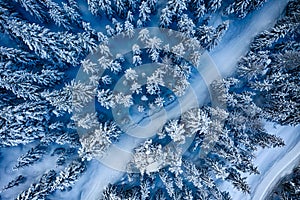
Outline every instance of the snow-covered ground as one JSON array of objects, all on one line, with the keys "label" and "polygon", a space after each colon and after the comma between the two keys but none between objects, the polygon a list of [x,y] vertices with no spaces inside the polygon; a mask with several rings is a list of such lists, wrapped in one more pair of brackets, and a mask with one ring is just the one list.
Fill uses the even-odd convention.
[{"label": "snow-covered ground", "polygon": [[279,136],[283,138],[285,142],[286,146],[282,148],[265,149],[261,149],[256,152],[256,157],[254,161],[260,171],[260,175],[251,175],[247,180],[251,188],[251,194],[249,195],[242,193],[233,188],[231,184],[225,183],[221,185],[221,189],[226,190],[230,192],[234,200],[238,200],[242,199],[247,200],[261,200],[265,198],[268,193],[277,182],[281,178],[285,175],[290,173],[295,166],[299,163],[300,159],[300,127],[293,127],[283,126],[273,127],[271,123],[268,123],[266,126],[267,130],[271,133]]},{"label": "snow-covered ground", "polygon": [[300,159],[300,127],[280,127],[277,134],[284,138],[287,146],[279,150],[280,149],[274,149],[267,152],[262,151],[258,154],[257,158],[257,162],[259,166],[267,160],[270,165],[264,168],[264,171],[261,170],[261,174],[257,177],[253,177],[250,181],[253,191],[250,199],[255,199],[260,200],[264,199],[268,193],[282,177],[292,172],[293,168],[299,163]]},{"label": "snow-covered ground", "polygon": [[[235,69],[236,64],[240,57],[244,55],[247,51],[250,43],[254,36],[262,31],[272,27],[276,21],[281,15],[284,8],[288,1],[286,0],[273,0],[267,2],[263,7],[238,22],[232,22],[220,45],[210,54],[221,75],[224,77],[233,73]],[[240,193],[229,188],[234,199],[242,199],[256,197],[253,199],[261,198],[261,195],[265,194],[267,190],[261,183],[272,180],[268,177],[272,177],[273,171],[278,171],[273,175],[277,175],[285,170],[279,168],[284,167],[281,163],[285,163],[284,160],[296,160],[289,155],[297,156],[292,152],[299,152],[299,144],[296,145],[300,139],[295,137],[299,128],[285,127],[283,128],[277,128],[278,135],[283,136],[287,145],[286,147],[280,149],[264,150],[260,150],[257,154],[256,163],[261,171],[261,175],[250,177],[249,182],[253,189],[252,195],[247,197]],[[98,199],[105,186],[119,179],[124,174],[119,171],[108,168],[102,164],[98,164],[88,171],[94,171],[88,174],[91,178],[86,178],[84,184],[86,186],[81,188],[81,198],[88,200]],[[121,163],[127,160],[114,154],[115,158],[114,160],[124,166],[128,163]],[[210,94],[202,95],[203,100],[197,94],[198,101],[202,101]],[[198,84],[198,89],[205,88],[207,86]],[[133,145],[129,142],[123,142],[122,144]],[[267,173],[270,168],[272,174]],[[283,156],[286,152],[288,156]],[[133,146],[127,149],[132,149],[134,145]],[[160,120],[158,118],[154,120]],[[285,159],[282,161],[279,159]],[[214,75],[214,73],[209,74]]]}]

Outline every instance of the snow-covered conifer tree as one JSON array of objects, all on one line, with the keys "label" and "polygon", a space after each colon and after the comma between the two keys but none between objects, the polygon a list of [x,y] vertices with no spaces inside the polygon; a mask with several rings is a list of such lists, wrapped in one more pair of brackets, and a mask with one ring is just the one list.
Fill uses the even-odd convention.
[{"label": "snow-covered conifer tree", "polygon": [[48,12],[50,16],[57,26],[62,26],[66,29],[68,30],[71,29],[71,22],[69,18],[68,17],[67,13],[56,3],[51,0],[44,0],[43,3],[45,7],[49,10]]},{"label": "snow-covered conifer tree", "polygon": [[57,110],[62,110],[70,113],[74,110],[78,110],[77,111],[81,110],[84,105],[90,101],[94,97],[95,93],[95,89],[93,86],[81,83],[82,82],[75,82],[74,80],[67,84],[65,85],[63,89],[59,90],[55,90],[51,92],[50,91],[46,91],[42,93],[42,96],[48,101],[49,101],[52,106],[56,107]]},{"label": "snow-covered conifer tree", "polygon": [[42,3],[36,0],[13,0],[17,2],[21,5],[21,6],[33,16],[35,17],[42,22],[47,21],[47,15],[45,11],[47,10]]},{"label": "snow-covered conifer tree", "polygon": [[168,6],[170,10],[171,10],[174,15],[175,15],[179,18],[183,11],[187,10],[186,1],[187,0],[169,0],[168,2]]},{"label": "snow-covered conifer tree", "polygon": [[18,158],[18,162],[14,169],[17,169],[25,167],[33,164],[41,159],[46,152],[46,147],[42,145],[39,145],[35,147],[30,149],[27,153]]},{"label": "snow-covered conifer tree", "polygon": [[172,14],[168,7],[167,7],[163,9],[162,9],[160,17],[160,27],[165,28],[169,28],[171,23],[172,23]]},{"label": "snow-covered conifer tree", "polygon": [[[33,51],[39,56],[43,59],[49,59],[55,62],[63,62],[71,64],[78,64],[78,60],[80,56],[87,50],[91,49],[91,45],[96,46],[93,40],[90,40],[91,44],[87,45],[79,40],[78,36],[70,33],[64,32],[58,32],[56,33],[52,32],[48,29],[35,24],[26,23],[18,18],[12,19],[8,18],[6,21],[7,25],[6,30],[9,34],[16,38],[20,39],[27,45],[29,49]],[[44,39],[47,38],[47,40]]]},{"label": "snow-covered conifer tree", "polygon": [[159,57],[159,53],[161,49],[161,46],[160,46],[162,42],[160,38],[156,37],[152,37],[154,38],[150,38],[146,41],[146,45],[147,51],[148,51],[153,62],[157,62]]},{"label": "snow-covered conifer tree", "polygon": [[240,190],[245,193],[250,193],[250,188],[248,184],[247,184],[245,179],[247,178],[245,177],[241,177],[241,174],[239,173],[235,170],[231,168],[229,168],[228,171],[229,172],[229,176],[226,178],[231,181],[235,188],[238,188],[236,189]]},{"label": "snow-covered conifer tree", "polygon": [[149,30],[146,28],[142,29],[139,33],[138,39],[139,39],[143,42],[147,42],[150,37]]},{"label": "snow-covered conifer tree", "polygon": [[78,24],[80,26],[81,21],[82,23],[82,18],[80,14],[78,5],[76,1],[74,0],[68,0],[68,3],[64,3],[62,2],[63,7],[64,11],[70,20],[74,23]]},{"label": "snow-covered conifer tree", "polygon": [[249,13],[254,10],[263,5],[266,1],[267,0],[254,0],[256,1],[248,0],[236,0],[225,9],[225,13],[229,15],[232,14],[233,14],[238,17],[243,18]]},{"label": "snow-covered conifer tree", "polygon": [[139,9],[139,18],[143,23],[144,25],[149,19],[150,21],[150,16],[151,10],[149,6],[146,1],[143,1],[140,6]]},{"label": "snow-covered conifer tree", "polygon": [[87,60],[83,60],[81,63],[83,68],[83,71],[89,74],[97,73],[99,69],[98,68],[96,63],[94,63],[88,59]]},{"label": "snow-covered conifer tree", "polygon": [[74,160],[63,170],[60,173],[56,178],[55,181],[55,188],[56,188],[60,190],[64,190],[68,189],[76,182],[86,169],[85,163],[83,161],[79,160]]},{"label": "snow-covered conifer tree", "polygon": [[15,146],[21,144],[26,144],[32,142],[36,139],[40,139],[44,137],[47,133],[47,128],[50,124],[49,120],[51,109],[44,101],[37,101],[35,102],[25,102],[17,105],[9,106],[2,108],[0,112],[1,113],[0,118],[1,123],[0,130],[1,135],[0,138],[0,146]]},{"label": "snow-covered conifer tree", "polygon": [[185,143],[185,133],[184,124],[180,124],[179,125],[178,120],[172,120],[168,122],[164,128],[167,133],[171,138],[174,142],[183,143]]},{"label": "snow-covered conifer tree", "polygon": [[162,165],[164,160],[165,160],[164,155],[162,148],[163,147],[159,144],[157,145],[152,143],[152,140],[146,140],[143,145],[135,149],[134,157],[133,158],[132,163],[133,167],[134,167],[139,170],[141,174],[145,174],[144,173],[148,174],[153,171],[159,170],[158,166]]},{"label": "snow-covered conifer tree", "polygon": [[134,26],[130,21],[126,20],[124,24],[124,30],[123,34],[128,37],[131,38],[133,37],[135,32],[134,30]]},{"label": "snow-covered conifer tree", "polygon": [[99,123],[97,118],[96,113],[88,113],[83,116],[75,115],[72,116],[72,119],[77,123],[79,127],[81,127],[85,129],[90,129],[98,125]]},{"label": "snow-covered conifer tree", "polygon": [[100,15],[104,12],[107,16],[109,18],[111,18],[113,11],[111,5],[111,1],[109,0],[89,0],[87,1],[88,3],[90,12],[94,15]]},{"label": "snow-covered conifer tree", "polygon": [[44,173],[40,179],[35,183],[31,184],[31,186],[26,190],[21,193],[17,196],[16,200],[20,200],[39,199],[45,199],[47,195],[54,191],[55,189],[55,183],[56,173],[54,170],[50,170],[50,171]]},{"label": "snow-covered conifer tree", "polygon": [[78,152],[80,156],[83,160],[88,160],[88,161],[94,158],[101,158],[105,153],[108,149],[113,141],[117,139],[121,132],[114,123],[105,123],[103,124],[101,123],[98,128],[97,128],[91,132],[86,133],[83,137],[80,138],[81,146]]},{"label": "snow-covered conifer tree", "polygon": [[242,57],[239,62],[238,65],[238,72],[240,76],[245,78],[249,81],[252,80],[256,80],[265,74],[265,70],[270,63],[271,61],[271,59],[270,59],[267,51],[261,51],[257,52],[249,51],[246,56]]},{"label": "snow-covered conifer tree", "polygon": [[105,107],[106,109],[113,108],[115,105],[116,104],[114,95],[112,93],[109,89],[105,90],[103,89],[99,91],[98,92],[97,96],[98,98],[98,102],[99,102],[101,106]]},{"label": "snow-covered conifer tree", "polygon": [[20,175],[18,176],[7,184],[6,187],[5,185],[1,191],[2,192],[6,190],[17,186],[24,183],[25,181],[26,183],[26,178],[22,175]]},{"label": "snow-covered conifer tree", "polygon": [[214,12],[221,7],[222,0],[209,0],[208,5],[207,7],[209,11]]},{"label": "snow-covered conifer tree", "polygon": [[201,20],[199,19],[202,18],[206,11],[207,10],[206,7],[204,0],[191,0],[190,5],[193,8],[194,12],[194,16],[196,17],[197,21]]},{"label": "snow-covered conifer tree", "polygon": [[37,60],[37,58],[33,55],[28,52],[19,49],[4,47],[5,46],[0,46],[0,53],[1,57],[0,58],[0,62],[10,63],[9,62],[9,61],[14,63],[15,64],[29,65],[36,64]]},{"label": "snow-covered conifer tree", "polygon": [[183,14],[180,18],[180,20],[177,25],[178,26],[178,30],[183,33],[186,37],[192,37],[194,35],[195,31],[196,30],[194,30],[196,26],[195,25],[192,20],[192,19],[189,18],[187,14]]}]

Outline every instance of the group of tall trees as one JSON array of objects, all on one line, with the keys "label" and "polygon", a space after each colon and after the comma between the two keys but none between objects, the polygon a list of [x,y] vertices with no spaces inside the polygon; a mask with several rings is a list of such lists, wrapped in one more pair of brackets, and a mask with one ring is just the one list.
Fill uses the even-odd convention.
[{"label": "group of tall trees", "polygon": [[[191,63],[183,62],[181,58],[187,49],[194,50],[201,47],[209,51],[213,49],[222,38],[229,26],[229,21],[225,21],[215,26],[210,23],[209,16],[213,13],[223,12],[228,18],[243,17],[263,4],[266,0],[236,0],[228,5],[221,0],[169,0],[163,10],[157,9],[158,0],[86,0],[86,6],[94,17],[104,23],[106,33],[101,32],[84,19],[79,6],[75,0],[66,0],[62,2],[51,0],[1,0],[0,5],[0,32],[9,42],[1,42],[0,51],[0,147],[4,149],[9,147],[34,143],[33,147],[26,150],[15,162],[12,169],[21,174],[23,169],[39,163],[53,152],[50,156],[57,157],[56,164],[51,170],[46,171],[25,190],[13,198],[20,199],[45,199],[56,190],[69,190],[86,169],[86,162],[94,158],[100,158],[121,133],[113,122],[104,121],[98,122],[100,118],[97,112],[71,116],[74,110],[79,111],[96,96],[101,106],[108,109],[118,104],[129,108],[134,102],[131,95],[121,93],[116,94],[108,87],[113,87],[115,82],[114,78],[123,73],[132,93],[140,95],[144,91],[149,95],[155,96],[153,103],[159,108],[163,107],[166,100],[164,96],[160,95],[161,86],[172,85],[176,95],[181,96],[189,85],[188,81],[191,73]],[[103,199],[112,199],[230,199],[229,193],[218,190],[217,181],[222,180],[231,182],[234,187],[246,193],[251,191],[244,174],[260,173],[253,162],[255,149],[259,148],[283,146],[284,142],[279,138],[266,132],[261,121],[262,117],[286,125],[298,125],[300,120],[299,105],[299,15],[299,1],[293,0],[287,6],[284,17],[277,22],[273,28],[258,35],[251,44],[251,51],[238,63],[238,72],[242,80],[226,79],[214,82],[211,87],[221,95],[219,100],[225,105],[227,109],[206,106],[190,110],[178,118],[169,120],[155,138],[146,141],[135,149],[133,159],[129,166],[140,173],[126,175],[124,179],[104,190]],[[122,55],[109,59],[110,51],[107,45],[109,37],[120,35],[130,38],[134,36],[135,29],[150,25],[153,14],[158,14],[159,26],[163,28],[170,28],[180,31],[188,41],[174,46],[162,45],[164,41],[150,33],[146,28],[141,30],[138,37],[145,50],[137,44],[132,46],[132,68],[124,68]],[[137,74],[134,68],[149,60],[153,62],[162,62],[162,66],[148,77],[145,89],[137,80]],[[70,81],[73,67],[81,65],[90,77],[90,82]],[[22,175],[17,175],[1,189],[3,193],[29,181]],[[87,54],[100,50],[104,56],[94,63],[90,60],[83,60]],[[190,139],[194,140],[185,155],[180,150],[180,145],[184,145]],[[196,65],[201,52],[196,51],[191,54],[193,61]],[[80,137],[76,130],[76,126],[86,130],[86,136]],[[102,77],[98,76],[100,68],[109,72]],[[142,112],[148,107],[140,105],[138,110]],[[104,85],[105,89],[96,90],[97,85]],[[241,84],[245,90],[241,90]]]},{"label": "group of tall trees", "polygon": [[285,10],[285,14],[283,18],[277,21],[273,28],[265,31],[256,36],[254,40],[251,44],[251,49],[246,56],[241,59],[238,65],[238,74],[245,80],[245,84],[249,86],[250,90],[254,90],[256,94],[255,102],[264,112],[264,116],[268,119],[283,125],[299,125],[299,110],[300,106],[299,91],[300,64],[299,53],[299,31],[300,25],[299,21],[300,17],[299,7],[300,9],[299,1],[295,0],[289,3]]},{"label": "group of tall trees", "polygon": [[[273,28],[256,36],[247,55],[241,59],[238,65],[238,76],[241,80],[231,78],[215,81],[211,86],[219,95],[218,100],[226,106],[226,110],[208,107],[193,109],[184,114],[178,119],[173,119],[164,125],[158,136],[147,141],[135,150],[133,161],[128,165],[141,173],[129,173],[120,181],[107,187],[103,194],[103,199],[170,199],[230,199],[229,194],[218,190],[216,181],[220,179],[231,182],[234,187],[246,193],[250,193],[250,188],[242,174],[259,174],[258,168],[253,163],[255,149],[259,147],[266,148],[284,146],[284,141],[280,138],[267,132],[263,126],[262,120],[266,119],[284,125],[299,125],[299,68],[299,1],[295,0],[289,2],[285,10],[285,16],[277,22]],[[234,14],[238,17],[244,17],[248,12],[261,6],[265,1],[236,1],[227,8],[227,14]],[[191,134],[195,134],[192,146],[188,149],[188,153],[176,158],[174,163],[171,155],[180,153],[178,147],[172,152],[164,142],[168,141],[177,144],[185,143],[187,138],[192,137]],[[162,26],[169,27],[173,21],[166,19],[168,15],[172,20],[172,8],[180,13],[187,9],[185,4],[173,4],[169,1],[167,8],[163,9]],[[185,25],[190,24],[191,29],[180,27],[187,35],[198,34],[193,29],[193,21],[188,21],[187,16],[181,15],[181,20],[185,20]],[[286,197],[298,193],[294,186],[291,194],[281,192]],[[196,152],[200,156],[193,158],[195,162],[190,163],[189,158]],[[298,183],[287,184],[289,188]]]},{"label": "group of tall trees", "polygon": [[[130,168],[139,171],[138,175],[129,173],[127,178],[107,188],[104,193],[104,199],[109,199],[112,194],[121,199],[126,199],[131,198],[136,199],[159,198],[154,195],[159,194],[165,198],[179,199],[183,195],[188,199],[230,199],[228,193],[219,190],[217,184],[218,180],[228,181],[236,188],[245,193],[250,193],[250,186],[247,184],[245,174],[259,174],[258,168],[253,162],[255,150],[259,147],[267,148],[282,147],[284,143],[282,139],[274,135],[267,133],[261,122],[262,118],[261,114],[262,110],[255,105],[251,100],[253,94],[246,92],[238,93],[230,91],[231,87],[238,85],[238,81],[234,79],[226,79],[217,81],[212,84],[212,88],[222,95],[218,97],[227,107],[227,109],[207,107],[197,108],[192,109],[182,114],[180,118],[171,120],[167,122],[157,136],[136,148],[132,162],[128,164]],[[194,139],[187,152],[182,155],[180,145],[185,143],[189,139]],[[189,159],[193,154],[193,162]],[[123,187],[125,182],[127,186]],[[189,194],[188,197],[183,194]],[[171,141],[172,145],[168,145]]]},{"label": "group of tall trees", "polygon": [[[80,101],[81,94],[75,95],[74,90],[84,87],[79,84],[72,83],[66,85],[59,95],[60,89],[64,83],[65,73],[71,66],[79,65],[83,57],[95,50],[98,41],[106,39],[103,34],[99,34],[89,26],[89,23],[83,21],[79,12],[77,2],[71,0],[58,4],[51,0],[43,1],[27,0],[5,1],[0,2],[0,33],[8,42],[1,42],[0,53],[0,91],[1,95],[0,106],[0,133],[0,146],[2,152],[13,146],[24,145],[35,143],[34,147],[23,153],[15,161],[13,166],[14,174],[22,174],[23,170],[46,159],[55,145],[63,145],[69,155],[53,155],[57,160],[57,165],[62,165],[59,169],[53,164],[53,169],[43,175],[41,179],[31,185],[28,189],[19,194],[15,192],[12,198],[23,199],[41,199],[58,189],[69,189],[85,170],[84,164],[79,158],[77,151],[80,145],[79,137],[70,119],[66,118],[63,121],[59,118],[75,107],[81,106],[74,104],[72,108],[72,102]],[[3,187],[2,193],[13,190],[21,184],[29,184],[26,176],[18,175]],[[49,30],[52,25],[60,27],[56,30]],[[64,105],[56,104],[59,99]],[[56,103],[53,102],[56,97]]]}]

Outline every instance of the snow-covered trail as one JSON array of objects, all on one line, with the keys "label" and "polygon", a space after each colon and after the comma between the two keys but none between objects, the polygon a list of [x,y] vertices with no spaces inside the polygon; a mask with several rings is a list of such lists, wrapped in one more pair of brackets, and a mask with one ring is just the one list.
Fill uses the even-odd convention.
[{"label": "snow-covered trail", "polygon": [[230,190],[232,196],[234,200],[238,200],[242,199],[249,200],[255,199],[256,200],[264,199],[268,193],[280,178],[289,173],[290,173],[295,166],[300,160],[300,127],[280,126],[276,128],[270,126],[273,126],[269,124],[266,127],[268,131],[273,134],[277,135],[283,138],[285,142],[286,146],[281,148],[265,149],[261,149],[256,152],[256,158],[254,161],[260,171],[260,175],[253,175],[248,178],[247,181],[251,187],[251,195],[244,194],[232,188],[232,185],[226,184],[222,185],[222,189]]},{"label": "snow-covered trail", "polygon": [[[288,1],[286,0],[275,0],[267,2],[261,9],[254,12],[248,17],[235,24],[231,24],[228,31],[225,35],[224,39],[219,46],[212,53],[211,51],[211,56],[222,76],[226,76],[230,75],[234,71],[236,64],[240,57],[244,55],[247,51],[250,43],[254,36],[262,31],[272,27],[275,22],[280,16],[284,8]],[[80,191],[81,195],[81,199],[91,200],[98,199],[106,185],[112,183],[121,178],[122,173],[113,169],[109,170],[106,166],[99,164],[94,170],[90,169],[95,172],[88,175],[92,176],[87,178],[85,183],[86,187],[82,187]],[[198,88],[205,88],[207,86],[198,84]],[[124,160],[120,157],[119,162],[121,162]],[[205,95],[201,98],[207,98],[208,93],[205,97]],[[126,165],[126,162],[121,165]],[[202,84],[206,84],[203,81]],[[200,101],[202,99],[197,99]],[[242,27],[239,26],[242,24]]]},{"label": "snow-covered trail", "polygon": [[255,11],[250,14],[244,19],[235,21],[230,24],[229,28],[220,44],[215,48],[211,54],[210,54],[221,73],[225,77],[231,74],[235,71],[236,64],[241,56],[245,55],[249,49],[249,45],[255,36],[259,33],[273,26],[278,18],[280,17],[284,9],[288,2],[288,0],[270,0],[265,3],[262,8]]},{"label": "snow-covered trail", "polygon": [[[300,159],[300,142],[298,142],[291,150],[285,153],[285,155],[278,160],[264,175],[263,179],[260,181],[255,189],[251,199],[263,200],[270,191],[283,176],[291,172],[292,172],[293,168],[299,163]],[[295,128],[291,137],[295,135],[299,135],[300,130],[299,126],[297,130],[297,128]],[[285,132],[285,128],[283,131]]]}]

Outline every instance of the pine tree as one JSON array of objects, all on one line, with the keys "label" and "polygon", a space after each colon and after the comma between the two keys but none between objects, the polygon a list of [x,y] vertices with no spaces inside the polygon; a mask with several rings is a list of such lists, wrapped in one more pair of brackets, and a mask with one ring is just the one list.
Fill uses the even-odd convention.
[{"label": "pine tree", "polygon": [[190,8],[191,6],[194,12],[194,16],[195,16],[197,21],[198,21],[203,17],[207,10],[204,0],[191,0],[190,4]]},{"label": "pine tree", "polygon": [[183,14],[180,19],[180,20],[177,25],[178,26],[178,30],[183,33],[184,36],[188,37],[192,37],[194,35],[195,31],[196,30],[194,30],[196,26],[195,25],[192,20],[193,19],[191,19],[185,14]]},{"label": "pine tree", "polygon": [[96,113],[88,113],[83,116],[73,115],[72,118],[78,125],[78,126],[83,128],[86,129],[90,129],[97,126],[99,123],[97,119]]},{"label": "pine tree", "polygon": [[55,190],[55,182],[56,173],[54,170],[50,170],[42,175],[42,176],[38,181],[37,183],[33,183],[28,189],[19,194],[16,200],[20,200],[39,199],[45,199],[48,194]]},{"label": "pine tree", "polygon": [[2,192],[6,190],[17,186],[24,183],[26,180],[26,178],[24,176],[20,175],[18,176],[7,184],[8,185],[4,186],[2,190],[1,190]]},{"label": "pine tree", "polygon": [[234,14],[236,17],[243,18],[249,13],[254,10],[262,6],[266,1],[267,0],[236,0],[225,9],[225,13],[229,15],[232,14]]},{"label": "pine tree", "polygon": [[71,20],[70,21],[78,25],[79,27],[83,21],[81,15],[79,11],[79,8],[75,0],[68,0],[68,3],[64,3],[62,2],[64,13],[66,13],[67,17]]},{"label": "pine tree", "polygon": [[126,1],[124,0],[113,0],[114,4],[115,5],[117,14],[121,17],[125,17],[127,12],[127,10]]},{"label": "pine tree", "polygon": [[111,91],[109,89],[105,90],[103,89],[97,92],[99,93],[97,95],[98,99],[98,103],[99,102],[101,106],[105,107],[107,109],[115,107],[116,101],[115,103],[115,98]]},{"label": "pine tree", "polygon": [[135,32],[134,27],[132,23],[130,21],[126,20],[124,24],[124,30],[123,34],[128,37],[131,38],[133,37]]},{"label": "pine tree", "polygon": [[36,64],[38,58],[28,52],[20,50],[21,49],[10,48],[2,46],[0,46],[0,53],[1,57],[0,58],[0,62],[7,63],[12,62],[17,65],[31,65]]},{"label": "pine tree", "polygon": [[68,17],[67,13],[56,3],[51,0],[44,0],[43,3],[46,8],[49,9],[48,13],[57,26],[61,26],[68,30],[71,29],[71,21]]},{"label": "pine tree", "polygon": [[165,156],[161,145],[159,144],[154,144],[153,145],[152,140],[147,140],[139,147],[135,149],[134,155],[132,161],[131,166],[140,171],[141,174],[145,174],[143,173],[149,174],[152,172],[159,170],[159,166],[164,165],[163,161],[165,160]]},{"label": "pine tree", "polygon": [[148,20],[150,20],[151,9],[150,8],[148,4],[146,3],[148,2],[143,1],[140,6],[139,9],[139,18],[144,25]]},{"label": "pine tree", "polygon": [[165,28],[169,28],[172,22],[172,14],[168,7],[167,7],[163,9],[162,9],[160,17],[160,27]]},{"label": "pine tree", "polygon": [[133,55],[132,62],[135,66],[141,65],[142,64],[141,51],[139,45],[135,44],[132,46]]},{"label": "pine tree", "polygon": [[172,120],[168,122],[164,128],[167,133],[171,138],[174,142],[183,143],[185,143],[185,135],[184,124],[180,124],[179,125],[178,120]]},{"label": "pine tree", "polygon": [[187,0],[169,0],[167,4],[169,8],[172,12],[172,14],[179,18],[179,17],[182,13],[183,11],[187,10],[186,1]]},{"label": "pine tree", "polygon": [[55,33],[46,28],[44,28],[36,24],[27,23],[24,21],[16,17],[12,17],[4,16],[5,31],[13,37],[22,40],[27,47],[34,52],[43,59],[49,59],[55,62],[63,62],[71,64],[78,64],[78,60],[83,54],[96,46],[95,42],[91,37],[88,44],[86,40],[82,40],[82,37],[86,34],[79,33],[76,35],[70,33],[64,32],[59,32]]},{"label": "pine tree", "polygon": [[101,15],[101,13],[105,12],[105,14],[109,17],[107,18],[111,18],[111,17],[114,12],[112,9],[111,5],[111,1],[107,0],[88,0],[89,9],[93,15]]},{"label": "pine tree", "polygon": [[221,7],[222,1],[223,0],[209,0],[208,5],[207,7],[209,11],[213,12],[217,12],[215,11],[217,10]]},{"label": "pine tree", "polygon": [[235,170],[231,168],[228,169],[229,174],[227,178],[226,179],[231,181],[235,188],[238,188],[236,189],[240,190],[245,193],[250,193],[250,189],[249,185],[245,182],[246,177],[241,177],[241,175]]},{"label": "pine tree", "polygon": [[13,0],[17,2],[21,5],[21,6],[33,16],[37,18],[39,21],[43,22],[47,19],[47,15],[45,11],[46,10],[47,10],[45,6],[40,2],[36,0]]},{"label": "pine tree", "polygon": [[265,97],[261,100],[265,103],[259,106],[266,112],[266,117],[270,120],[277,122],[283,125],[295,125],[299,124],[299,112],[298,112],[300,104],[299,103],[299,84],[297,84],[299,81],[299,71],[297,66],[300,66],[299,53],[291,51],[293,52],[285,52],[284,54],[280,54],[276,55],[274,60],[270,64],[267,69],[267,74],[257,81],[252,83],[252,87],[257,90]]},{"label": "pine tree", "polygon": [[268,51],[260,51],[255,53],[251,51],[249,52],[248,52],[246,56],[241,58],[238,64],[238,72],[240,76],[247,79],[247,81],[256,80],[260,78],[264,75],[265,71],[265,70],[272,60],[269,58]]},{"label": "pine tree", "polygon": [[46,152],[46,147],[40,144],[35,147],[30,149],[27,153],[18,158],[18,162],[14,169],[17,169],[25,167],[33,164],[41,160],[43,156]]},{"label": "pine tree", "polygon": [[19,144],[26,144],[38,139],[44,138],[47,133],[47,128],[50,124],[49,120],[50,118],[51,108],[43,101],[38,101],[36,102],[25,102],[18,105],[5,107],[0,111],[1,113],[0,122],[1,120],[0,133],[1,133],[0,144],[2,146],[15,146]]},{"label": "pine tree", "polygon": [[42,93],[42,96],[53,106],[59,111],[60,110],[65,111],[70,113],[74,110],[76,111],[80,111],[84,106],[86,104],[92,100],[95,94],[95,89],[93,86],[81,83],[82,82],[75,82],[74,80],[67,84],[65,85],[63,89],[59,90],[55,90],[51,92],[50,91],[46,91]]},{"label": "pine tree", "polygon": [[82,159],[84,160],[88,160],[88,161],[94,158],[100,158],[103,156],[110,146],[112,142],[118,138],[121,132],[120,131],[114,123],[100,123],[99,127],[92,131],[87,133],[83,136],[80,138],[81,146],[78,152]]},{"label": "pine tree", "polygon": [[60,190],[65,190],[70,188],[82,175],[86,169],[85,163],[83,161],[77,160],[75,160],[69,164],[65,169],[61,171],[59,175],[56,177],[55,184],[55,188],[59,189]]},{"label": "pine tree", "polygon": [[[40,96],[39,92],[41,92],[44,87],[51,86],[55,84],[59,83],[62,78],[63,73],[56,70],[49,70],[43,69],[39,71],[38,70],[34,73],[26,69],[22,65],[18,67],[17,63],[15,64],[11,61],[5,63],[0,63],[0,68],[3,72],[0,72],[0,76],[1,88],[5,89],[9,92],[11,92],[19,98],[34,100],[39,100]],[[20,70],[17,69],[20,68]]]}]

